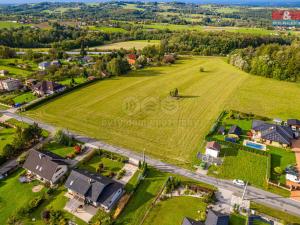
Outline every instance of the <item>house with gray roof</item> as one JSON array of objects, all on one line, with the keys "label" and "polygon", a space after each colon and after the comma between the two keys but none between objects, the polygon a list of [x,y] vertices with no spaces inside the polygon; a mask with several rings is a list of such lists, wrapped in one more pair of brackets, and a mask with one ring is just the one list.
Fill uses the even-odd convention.
[{"label": "house with gray roof", "polygon": [[242,136],[242,130],[239,126],[235,125],[231,126],[228,132],[228,135],[230,138],[234,138],[238,139],[241,134]]},{"label": "house with gray roof", "polygon": [[52,63],[45,61],[40,63],[39,62],[38,67],[40,70],[44,70],[48,69],[51,65],[51,64]]},{"label": "house with gray roof", "polygon": [[197,221],[187,217],[186,216],[183,220],[182,225],[228,225],[229,223],[229,215],[226,215],[222,213],[212,210],[208,210],[207,216],[206,217],[206,221],[204,222]]},{"label": "house with gray roof", "polygon": [[92,173],[85,170],[73,169],[66,182],[65,183],[65,187],[68,188],[68,193],[75,198],[82,200],[86,203],[92,205],[96,207],[100,206],[106,210],[110,210],[112,208],[122,195],[124,191],[124,186],[121,184],[113,180],[103,176],[99,174]]},{"label": "house with gray roof", "polygon": [[268,145],[271,145],[279,147],[284,147],[291,146],[294,135],[293,130],[288,126],[279,125],[275,124],[267,123],[263,121],[257,120],[253,120],[252,125],[251,133],[253,134],[252,139],[255,141],[261,142]]},{"label": "house with gray roof", "polygon": [[68,166],[64,158],[61,157],[53,153],[46,151],[41,152],[36,150],[30,150],[28,155],[24,163],[23,168],[27,170],[29,174],[33,175],[39,180],[43,182],[48,182],[52,185],[56,184],[66,173],[68,170]]}]

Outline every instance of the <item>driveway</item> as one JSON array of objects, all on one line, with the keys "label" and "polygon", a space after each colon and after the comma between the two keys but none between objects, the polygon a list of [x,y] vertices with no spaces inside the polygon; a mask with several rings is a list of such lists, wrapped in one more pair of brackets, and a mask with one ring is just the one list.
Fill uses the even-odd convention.
[{"label": "driveway", "polygon": [[125,174],[121,179],[117,180],[116,181],[123,184],[124,185],[128,183],[128,182],[132,177],[138,169],[138,167],[128,163],[126,163],[122,169],[123,169],[127,172]]}]

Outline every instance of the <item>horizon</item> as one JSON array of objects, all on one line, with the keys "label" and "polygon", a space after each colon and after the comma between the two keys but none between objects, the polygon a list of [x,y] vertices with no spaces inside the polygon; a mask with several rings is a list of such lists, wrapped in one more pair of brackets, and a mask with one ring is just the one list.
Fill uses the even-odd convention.
[{"label": "horizon", "polygon": [[[173,2],[179,2],[186,3],[201,4],[199,5],[206,4],[214,4],[219,5],[217,4],[230,5],[241,5],[262,6],[279,6],[296,7],[300,7],[300,1],[298,0],[291,0],[287,1],[275,0],[271,1],[263,0],[242,0],[244,1],[236,0],[181,0],[177,1],[169,0],[163,0],[157,1],[153,0],[143,1],[136,1],[132,0],[132,1],[128,0],[130,1],[116,1],[119,2]],[[98,3],[109,2],[113,2],[115,1],[103,0],[45,0],[47,1],[39,0],[1,0],[0,5],[5,5],[34,4],[46,2],[53,3]]]}]

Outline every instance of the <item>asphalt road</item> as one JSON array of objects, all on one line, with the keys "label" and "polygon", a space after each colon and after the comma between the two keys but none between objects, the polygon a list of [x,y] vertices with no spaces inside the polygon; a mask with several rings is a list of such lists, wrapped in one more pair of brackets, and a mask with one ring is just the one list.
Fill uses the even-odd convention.
[{"label": "asphalt road", "polygon": [[[146,162],[150,165],[162,171],[168,172],[184,176],[199,181],[210,184],[223,189],[231,191],[242,196],[243,188],[237,186],[232,183],[232,181],[228,180],[219,179],[204,175],[201,175],[191,171],[148,157],[146,157]],[[245,198],[246,199],[282,210],[292,214],[300,216],[300,202],[287,198],[250,186],[248,186]],[[114,146],[98,140],[84,136],[67,131],[72,135],[79,141],[86,143],[92,146],[123,155],[136,160],[143,160],[143,156],[140,154],[125,148]],[[0,112],[3,114],[24,122],[32,124],[34,120],[27,117],[21,116],[7,110]],[[54,126],[37,121],[36,121],[39,125],[39,126],[48,131],[53,133],[58,129]]]}]

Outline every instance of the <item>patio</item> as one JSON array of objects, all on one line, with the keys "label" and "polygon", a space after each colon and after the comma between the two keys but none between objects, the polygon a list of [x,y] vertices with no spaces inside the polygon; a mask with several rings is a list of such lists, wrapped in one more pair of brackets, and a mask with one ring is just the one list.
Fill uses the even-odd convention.
[{"label": "patio", "polygon": [[76,196],[71,195],[68,193],[65,194],[65,196],[70,199],[69,200],[65,206],[64,209],[73,215],[88,223],[97,212],[98,210],[99,209],[95,207],[90,205],[85,204],[83,199],[80,198]]}]

